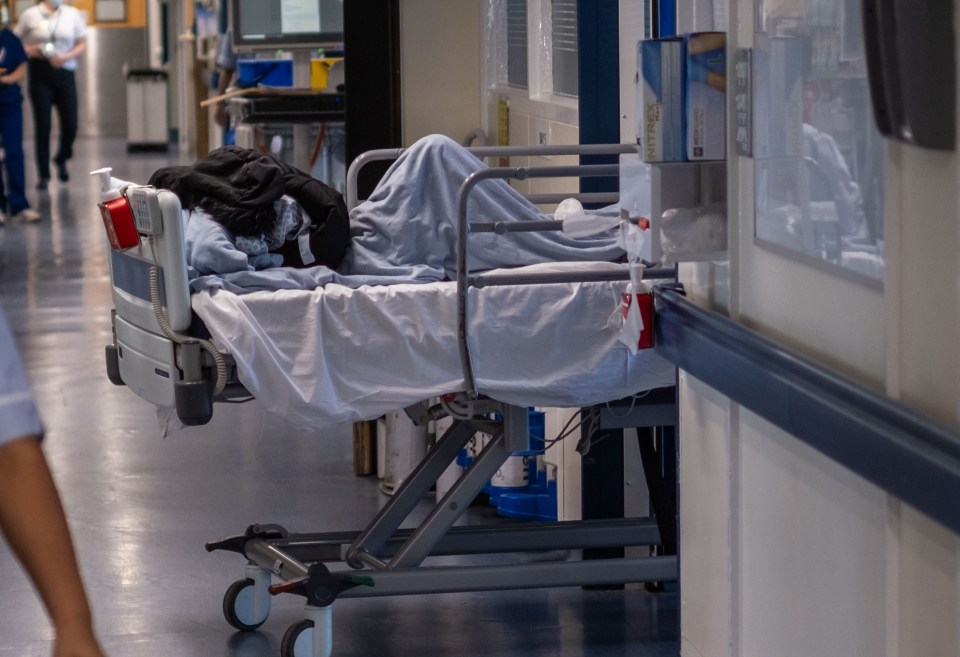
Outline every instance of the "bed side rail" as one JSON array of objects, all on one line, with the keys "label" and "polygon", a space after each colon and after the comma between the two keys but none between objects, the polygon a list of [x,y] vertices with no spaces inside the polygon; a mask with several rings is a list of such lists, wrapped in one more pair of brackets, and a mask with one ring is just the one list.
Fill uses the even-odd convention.
[{"label": "bed side rail", "polygon": [[143,187],[128,190],[128,198],[149,213],[161,230],[152,238],[153,246],[142,237],[138,245],[124,251],[110,250],[110,271],[114,304],[119,316],[143,329],[160,334],[161,330],[155,319],[149,285],[149,271],[156,264],[160,273],[160,300],[171,328],[176,331],[185,331],[191,324],[191,311],[180,201],[172,192]]},{"label": "bed side rail", "polygon": [[[495,285],[540,284],[566,282],[580,282],[590,280],[629,280],[629,271],[596,273],[574,272],[560,274],[543,272],[514,275],[496,272],[470,277],[467,242],[471,232],[478,232],[477,228],[498,233],[513,232],[514,224],[503,224],[501,232],[497,223],[474,227],[468,220],[468,199],[471,191],[484,180],[505,179],[523,180],[529,178],[568,177],[607,177],[619,174],[619,164],[591,164],[586,165],[531,167],[505,167],[481,169],[470,174],[462,184],[457,198],[457,292],[458,344],[462,370],[467,386],[467,395],[474,398],[478,396],[469,348],[469,303],[468,288]],[[651,269],[644,274],[644,278],[676,281],[676,267],[661,269]],[[563,221],[546,220],[533,222],[523,222],[523,226],[530,225],[535,230],[561,230]]]},{"label": "bed side rail", "polygon": [[[545,157],[567,155],[610,155],[636,153],[636,144],[583,144],[578,145],[526,146],[497,146],[471,147],[466,150],[478,158],[521,156],[538,156]],[[367,151],[355,158],[348,169],[346,180],[346,202],[349,211],[361,202],[358,196],[358,178],[362,167],[374,162],[396,160],[407,149],[403,148],[393,148]],[[615,202],[617,198],[603,193],[588,193],[584,194],[535,194],[527,197],[534,204],[547,203],[556,203],[573,196],[584,202],[597,203]]]}]

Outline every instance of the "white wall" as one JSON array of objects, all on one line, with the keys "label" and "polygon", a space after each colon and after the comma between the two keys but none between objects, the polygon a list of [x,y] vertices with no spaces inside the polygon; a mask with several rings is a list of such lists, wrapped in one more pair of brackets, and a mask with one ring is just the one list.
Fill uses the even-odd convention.
[{"label": "white wall", "polygon": [[[681,376],[681,654],[708,657],[846,655],[901,657],[960,654],[960,542],[956,536],[689,377]],[[689,295],[703,305],[725,309],[734,319],[954,427],[960,427],[960,357],[954,343],[960,334],[960,204],[957,156],[892,145],[888,159],[887,277],[883,291],[853,283],[784,258],[753,243],[753,165],[748,158],[730,160],[731,253],[729,267],[706,265],[683,267]],[[731,3],[731,45],[752,46],[753,0]]]},{"label": "white wall", "polygon": [[[528,2],[529,66],[530,89],[511,88],[505,83],[506,53],[504,4],[498,0],[483,0],[482,48],[482,83],[483,129],[487,135],[488,145],[564,145],[579,144],[579,123],[577,99],[556,97],[542,85],[543,72],[539,66],[543,60],[539,50],[544,47],[545,35],[539,31],[545,27],[537,16],[550,10],[545,0]],[[510,182],[513,186],[523,193],[564,193],[576,188],[572,179],[552,178],[541,178]],[[510,166],[521,167],[574,165],[580,163],[577,156],[555,156],[550,158],[536,157],[515,157],[510,159]],[[508,135],[505,142],[500,141],[499,127],[501,103],[508,104]]]},{"label": "white wall", "polygon": [[404,0],[400,3],[403,140],[405,146],[428,134],[443,134],[460,143],[468,133],[480,126],[480,85],[478,79],[480,69],[480,30],[481,0]]}]

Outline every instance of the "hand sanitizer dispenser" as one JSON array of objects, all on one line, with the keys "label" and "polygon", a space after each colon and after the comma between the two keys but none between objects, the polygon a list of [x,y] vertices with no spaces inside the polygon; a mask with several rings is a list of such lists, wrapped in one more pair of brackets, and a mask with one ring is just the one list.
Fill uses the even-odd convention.
[{"label": "hand sanitizer dispenser", "polygon": [[115,250],[125,250],[139,245],[140,239],[130,205],[120,189],[112,185],[111,168],[107,167],[91,172],[91,175],[99,176],[101,199],[98,205],[111,247]]}]

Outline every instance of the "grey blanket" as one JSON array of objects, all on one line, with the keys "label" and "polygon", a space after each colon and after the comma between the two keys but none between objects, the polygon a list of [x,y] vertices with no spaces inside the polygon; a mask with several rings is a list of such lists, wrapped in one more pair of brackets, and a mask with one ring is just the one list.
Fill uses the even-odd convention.
[{"label": "grey blanket", "polygon": [[[463,179],[486,165],[448,138],[436,135],[423,138],[404,152],[388,170],[370,198],[351,211],[351,243],[346,258],[336,272],[323,266],[303,269],[275,268],[268,262],[249,262],[240,270],[234,268],[224,271],[221,266],[236,267],[239,258],[229,250],[234,246],[228,234],[208,219],[192,217],[187,224],[188,262],[198,275],[191,283],[192,290],[223,288],[237,293],[275,289],[310,289],[332,282],[351,287],[397,283],[423,283],[453,279],[456,275],[457,197]],[[556,261],[612,261],[624,256],[613,231],[595,237],[575,239],[558,232],[520,232],[501,235],[482,233],[471,235],[468,245],[471,272]],[[550,219],[503,180],[482,181],[471,193],[468,214],[470,221],[525,221]]]}]

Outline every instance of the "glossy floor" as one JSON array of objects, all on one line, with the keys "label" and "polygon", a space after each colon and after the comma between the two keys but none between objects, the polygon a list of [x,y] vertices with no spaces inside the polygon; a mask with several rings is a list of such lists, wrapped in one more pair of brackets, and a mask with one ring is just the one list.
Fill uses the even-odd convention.
[{"label": "glossy floor", "polygon": [[[155,168],[175,161],[173,155],[127,154],[122,140],[80,141],[68,184],[52,181],[48,193],[34,191],[32,165],[28,162],[29,197],[44,218],[39,224],[8,223],[0,232],[0,298],[23,353],[48,430],[45,446],[64,499],[103,644],[112,657],[276,656],[285,628],[303,617],[300,598],[280,596],[268,621],[257,632],[237,633],[222,619],[221,600],[226,587],[243,574],[243,560],[235,554],[204,552],[204,542],[240,533],[251,523],[280,523],[294,531],[359,530],[385,500],[375,480],[353,476],[350,427],[337,427],[321,435],[302,435],[261,414],[255,404],[217,408],[212,424],[163,437],[153,408],[106,379],[102,349],[110,340],[110,293],[103,228],[95,208],[96,184],[85,172],[109,164],[120,178],[144,181]],[[653,594],[632,586],[623,591],[584,591],[578,588],[404,597],[339,601],[333,606],[335,656],[372,655],[470,656],[487,655],[647,656],[679,654],[676,593]],[[51,633],[41,605],[4,544],[0,543],[0,657],[49,654]]]}]

